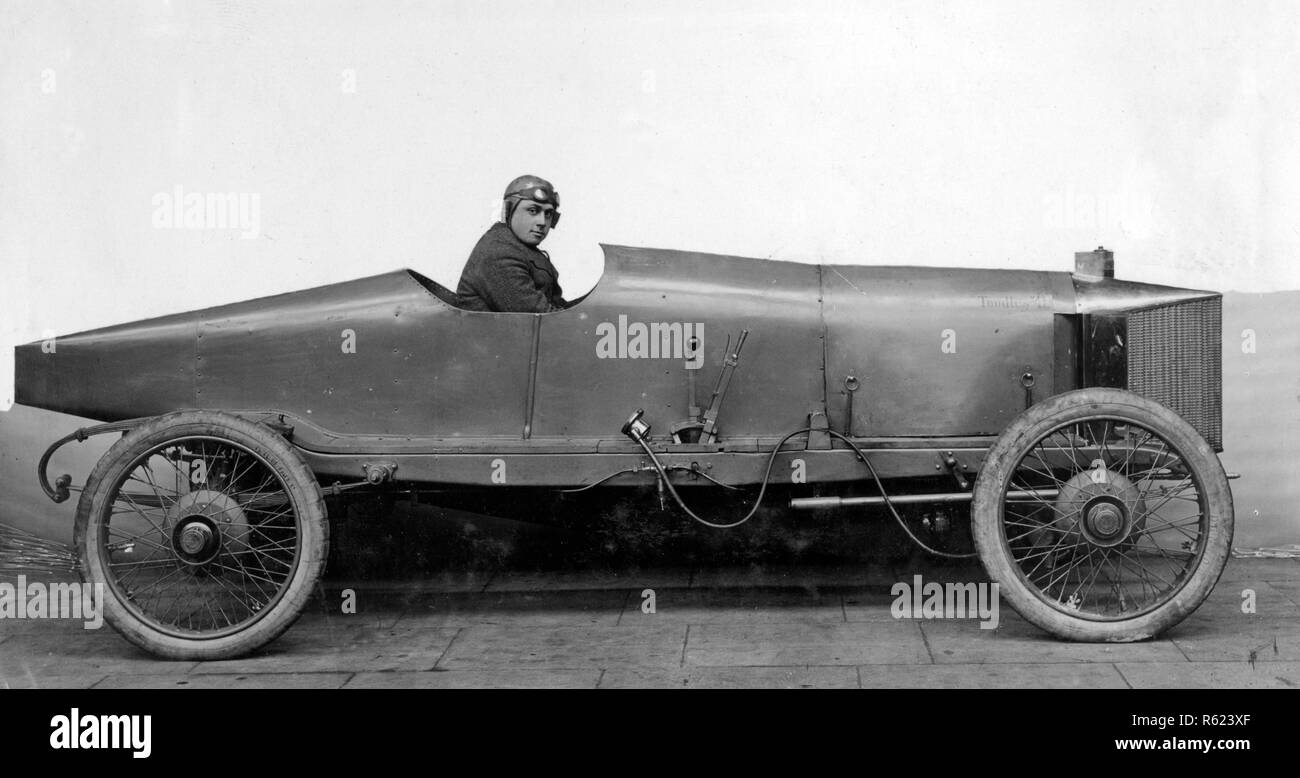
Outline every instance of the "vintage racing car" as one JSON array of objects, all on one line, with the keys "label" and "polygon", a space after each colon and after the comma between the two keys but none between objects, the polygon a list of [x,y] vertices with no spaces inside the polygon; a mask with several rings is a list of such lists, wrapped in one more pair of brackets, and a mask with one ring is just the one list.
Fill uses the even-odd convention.
[{"label": "vintage racing car", "polygon": [[75,489],[68,474],[48,483],[49,457],[60,445],[101,433],[123,433],[86,479],[76,511],[75,540],[83,577],[106,587],[105,616],[127,639],[164,658],[213,659],[242,655],[275,639],[294,622],[323,571],[330,537],[323,493],[351,488],[594,490],[653,483],[688,514],[711,527],[735,527],[749,516],[709,520],[690,511],[690,497],[726,487],[758,487],[757,510],[770,484],[780,484],[791,508],[891,515],[914,503],[945,505],[969,521],[977,554],[1006,599],[1022,616],[1059,637],[1089,641],[1133,641],[1156,635],[1194,611],[1217,582],[1230,551],[1234,511],[1227,476],[1221,466],[1220,294],[1116,280],[1110,251],[1080,252],[1072,272],[808,264],[605,245],[605,270],[594,290],[567,310],[547,314],[487,313],[459,309],[455,293],[410,270],[65,336],[16,349],[16,402],[106,422],[57,440],[39,461],[40,483],[57,503]]}]

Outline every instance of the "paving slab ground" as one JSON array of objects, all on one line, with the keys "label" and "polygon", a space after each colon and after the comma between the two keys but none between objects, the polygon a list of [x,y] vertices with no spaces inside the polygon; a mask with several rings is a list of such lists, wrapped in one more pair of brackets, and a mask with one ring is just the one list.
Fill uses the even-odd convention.
[{"label": "paving slab ground", "polygon": [[[894,584],[923,580],[962,583],[987,580],[978,564],[905,564],[713,567],[551,572],[513,571],[438,576],[424,580],[324,582],[299,621],[279,639],[253,656],[218,662],[161,662],[123,640],[110,628],[87,630],[72,621],[0,620],[0,688],[757,688],[1300,688],[1300,560],[1233,558],[1216,590],[1193,615],[1158,639],[1134,644],[1088,644],[1057,641],[1002,605],[995,629],[982,629],[979,619],[899,619],[891,610]],[[349,599],[356,613],[343,612]]]},{"label": "paving slab ground", "polygon": [[903,688],[1054,689],[1077,688],[1110,689],[1130,688],[1113,663],[1058,663],[1026,663],[941,664],[937,665],[884,665],[860,668],[860,688]]}]

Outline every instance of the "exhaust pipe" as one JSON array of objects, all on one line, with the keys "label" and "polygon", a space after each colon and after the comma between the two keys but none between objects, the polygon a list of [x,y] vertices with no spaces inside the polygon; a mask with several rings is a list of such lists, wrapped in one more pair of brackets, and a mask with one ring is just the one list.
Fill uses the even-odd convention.
[{"label": "exhaust pipe", "polygon": [[[792,498],[790,504],[791,509],[808,510],[884,505],[886,501],[884,496],[862,496],[860,497],[830,497]],[[972,501],[973,494],[969,492],[953,493],[921,494],[904,495],[889,497],[889,502],[895,504],[953,503]],[[1052,499],[1058,496],[1060,490],[1052,489],[1043,489],[1030,491],[1010,491],[1005,494],[1007,498],[1021,499],[1028,498]]]}]

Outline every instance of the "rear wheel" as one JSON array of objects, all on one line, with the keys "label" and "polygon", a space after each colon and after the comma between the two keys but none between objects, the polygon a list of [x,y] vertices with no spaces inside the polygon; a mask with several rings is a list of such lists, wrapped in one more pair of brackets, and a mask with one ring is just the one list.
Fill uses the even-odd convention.
[{"label": "rear wheel", "polygon": [[1132,641],[1152,637],[1180,622],[1208,596],[1227,562],[1233,533],[1233,506],[1226,476],[1215,453],[1184,419],[1160,404],[1124,390],[1095,388],[1061,394],[1031,408],[1012,421],[991,450],[977,480],[972,506],[974,538],[982,562],[1008,602],[1026,619],[1062,638],[1085,641]]},{"label": "rear wheel", "polygon": [[164,415],[130,431],[103,456],[88,480],[78,505],[75,541],[86,581],[103,585],[105,618],[128,640],[157,655],[171,659],[212,660],[244,655],[275,639],[295,621],[323,571],[328,549],[328,523],[316,479],[290,444],[272,430],[239,417],[205,410]]}]

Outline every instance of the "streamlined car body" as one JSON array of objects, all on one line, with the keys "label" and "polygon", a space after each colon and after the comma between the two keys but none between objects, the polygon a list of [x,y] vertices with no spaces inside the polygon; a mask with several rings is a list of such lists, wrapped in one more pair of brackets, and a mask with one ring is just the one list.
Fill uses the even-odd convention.
[{"label": "streamlined car body", "polygon": [[[1075,272],[806,264],[605,245],[606,270],[593,291],[567,309],[545,315],[461,310],[455,294],[411,270],[70,335],[16,349],[16,402],[104,421],[55,444],[101,432],[124,432],[81,489],[76,536],[84,574],[108,586],[108,619],[130,639],[162,656],[210,658],[241,654],[271,640],[291,624],[322,568],[329,535],[319,483],[557,490],[657,482],[692,516],[679,493],[781,483],[793,490],[793,508],[886,509],[914,501],[969,506],[977,552],[1013,607],[1055,635],[1086,640],[1135,640],[1157,634],[1196,608],[1217,581],[1231,543],[1232,499],[1216,453],[1221,450],[1220,297],[1217,293],[1126,282],[1113,278],[1113,256],[1103,249],[1077,255]],[[46,482],[47,450],[39,476],[52,499],[66,499],[72,478]]]}]

